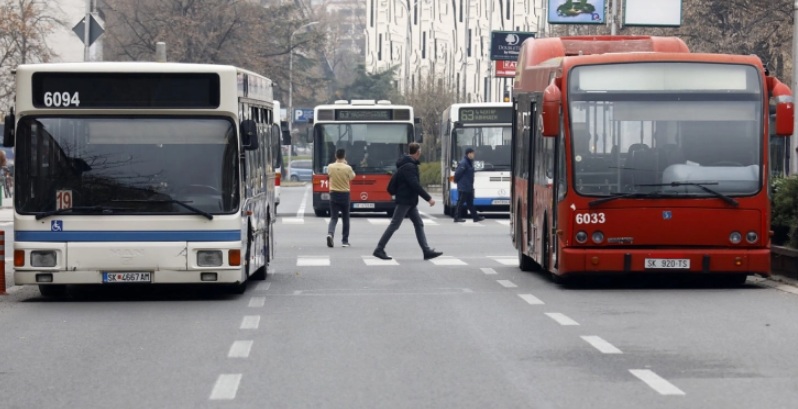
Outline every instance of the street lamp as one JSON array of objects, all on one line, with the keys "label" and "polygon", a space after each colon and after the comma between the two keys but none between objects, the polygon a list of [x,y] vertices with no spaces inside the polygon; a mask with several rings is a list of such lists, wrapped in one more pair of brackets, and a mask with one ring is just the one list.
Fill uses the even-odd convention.
[{"label": "street lamp", "polygon": [[[288,112],[288,124],[289,134],[293,139],[293,135],[292,133],[294,117],[292,93],[293,93],[293,39],[295,34],[307,28],[319,23],[317,20],[303,25],[294,30],[291,34],[289,40],[289,79]],[[291,160],[292,146],[289,146],[288,153],[288,163],[290,167]]]}]

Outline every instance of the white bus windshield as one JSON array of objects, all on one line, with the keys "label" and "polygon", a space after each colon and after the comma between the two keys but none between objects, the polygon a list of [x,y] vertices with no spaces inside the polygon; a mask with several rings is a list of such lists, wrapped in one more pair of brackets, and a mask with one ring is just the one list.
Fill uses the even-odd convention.
[{"label": "white bus windshield", "polygon": [[335,153],[337,149],[345,149],[347,161],[358,174],[380,174],[389,173],[395,170],[396,161],[407,151],[407,145],[413,140],[413,125],[405,123],[399,124],[376,123],[360,124],[350,123],[346,124],[318,124],[315,129],[316,135],[315,146],[318,151],[315,155],[314,172],[323,173],[324,167],[335,161]]},{"label": "white bus windshield", "polygon": [[511,144],[512,133],[511,126],[462,127],[456,128],[452,136],[452,153],[453,163],[462,159],[467,148],[473,148],[475,152],[474,168],[478,171],[494,171],[509,170],[510,166],[512,143]]},{"label": "white bus windshield", "polygon": [[[42,213],[72,207],[71,215],[101,209],[122,214],[192,214],[190,207],[212,214],[232,213],[237,210],[239,202],[238,147],[234,125],[229,119],[186,117],[26,117],[20,120],[17,141],[17,167],[19,171],[16,202],[18,212],[23,214]],[[67,204],[58,200],[66,191],[71,199]]]}]

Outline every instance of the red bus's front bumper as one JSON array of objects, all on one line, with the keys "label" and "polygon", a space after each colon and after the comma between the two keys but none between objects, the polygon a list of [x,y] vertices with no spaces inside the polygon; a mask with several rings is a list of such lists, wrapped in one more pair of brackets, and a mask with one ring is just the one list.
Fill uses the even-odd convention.
[{"label": "red bus's front bumper", "polygon": [[[699,274],[732,273],[758,274],[764,276],[770,276],[770,250],[766,248],[744,249],[615,249],[589,248],[566,248],[561,252],[557,269],[558,275],[602,273],[612,274],[617,273],[695,273]],[[653,260],[673,260],[673,266],[666,268],[646,268],[646,259]],[[684,261],[676,263],[676,260],[689,260],[689,268],[684,268]],[[682,268],[676,267],[680,264]]]}]

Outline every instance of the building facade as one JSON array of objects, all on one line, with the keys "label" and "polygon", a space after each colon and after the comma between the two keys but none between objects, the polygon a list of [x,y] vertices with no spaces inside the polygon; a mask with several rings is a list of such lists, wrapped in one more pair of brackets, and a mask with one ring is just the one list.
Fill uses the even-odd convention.
[{"label": "building facade", "polygon": [[365,64],[369,72],[378,72],[397,66],[399,90],[406,93],[420,84],[423,79],[442,81],[457,92],[457,99],[462,102],[499,101],[512,79],[494,78],[494,62],[490,60],[491,31],[519,31],[540,33],[539,27],[544,28],[545,20],[544,0],[366,0],[366,37]]}]

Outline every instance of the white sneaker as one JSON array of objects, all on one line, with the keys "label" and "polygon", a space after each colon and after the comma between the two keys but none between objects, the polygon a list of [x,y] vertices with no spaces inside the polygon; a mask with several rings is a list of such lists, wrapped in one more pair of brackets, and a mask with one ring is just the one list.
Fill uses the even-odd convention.
[{"label": "white sneaker", "polygon": [[350,245],[350,243],[348,242],[343,242],[342,245],[342,247],[349,247]]}]

